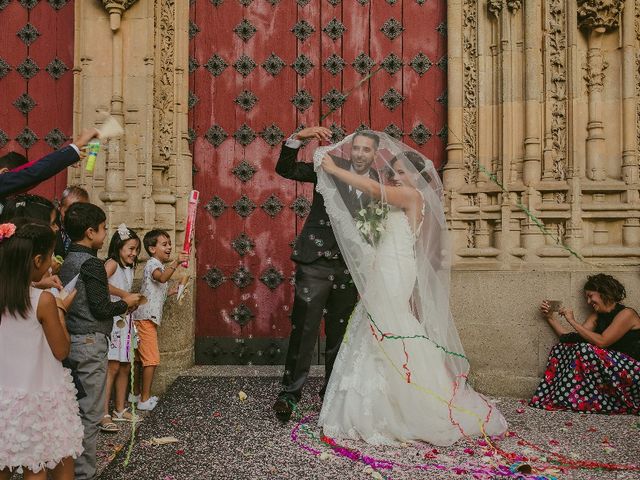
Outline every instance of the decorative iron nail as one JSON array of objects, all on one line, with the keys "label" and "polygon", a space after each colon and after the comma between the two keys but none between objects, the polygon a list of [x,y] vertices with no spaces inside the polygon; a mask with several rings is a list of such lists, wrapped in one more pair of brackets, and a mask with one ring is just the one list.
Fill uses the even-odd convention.
[{"label": "decorative iron nail", "polygon": [[222,198],[216,195],[206,204],[204,208],[215,218],[220,217],[228,207]]},{"label": "decorative iron nail", "polygon": [[205,135],[205,139],[215,147],[219,146],[228,138],[228,134],[223,128],[218,125],[213,125],[209,129]]},{"label": "decorative iron nail", "polygon": [[243,194],[239,199],[234,202],[233,208],[239,216],[245,218],[252,214],[255,209],[257,205],[253,201]]},{"label": "decorative iron nail", "polygon": [[409,136],[413,139],[416,144],[420,145],[424,144],[431,138],[432,134],[421,122],[414,127]]},{"label": "decorative iron nail", "polygon": [[223,273],[219,268],[215,267],[208,270],[206,274],[203,277],[208,286],[215,289],[222,285],[226,280],[226,278]]},{"label": "decorative iron nail", "polygon": [[271,194],[265,201],[260,207],[272,218],[276,218],[274,217],[283,209],[283,205],[279,198],[275,194]]}]

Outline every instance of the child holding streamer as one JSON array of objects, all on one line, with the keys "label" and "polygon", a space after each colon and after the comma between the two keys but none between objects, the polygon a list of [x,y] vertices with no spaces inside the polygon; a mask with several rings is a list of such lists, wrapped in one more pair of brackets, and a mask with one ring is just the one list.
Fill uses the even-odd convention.
[{"label": "child holding streamer", "polygon": [[168,295],[177,294],[177,286],[168,291],[168,282],[179,265],[188,261],[189,257],[184,251],[166,266],[164,264],[170,261],[172,249],[171,241],[168,231],[155,229],[148,232],[143,238],[144,248],[150,257],[145,266],[140,293],[148,299],[147,303],[141,306],[133,313],[132,317],[135,321],[139,340],[138,352],[142,366],[142,385],[140,391],[140,381],[135,385],[140,392],[133,398],[140,403],[136,407],[140,410],[153,410],[157,402],[157,397],[151,397],[151,388],[155,371],[160,362],[157,329],[161,323],[164,303]]},{"label": "child holding streamer", "polygon": [[11,469],[24,470],[24,479],[46,479],[48,468],[54,480],[66,480],[74,478],[74,461],[82,452],[83,431],[75,389],[69,372],[60,362],[69,354],[70,340],[63,315],[75,296],[73,292],[63,301],[55,298],[51,293],[31,287],[31,283],[39,281],[50,267],[55,235],[47,224],[34,219],[20,218],[13,222],[0,225],[0,275],[4,280],[0,284],[0,437],[0,480],[7,480],[12,476]]},{"label": "child holding streamer", "polygon": [[[117,432],[120,428],[113,422],[128,422],[133,421],[133,415],[125,406],[126,394],[130,371],[130,364],[134,348],[135,330],[129,314],[114,317],[109,346],[104,414],[99,427],[102,432]],[[124,297],[131,292],[135,266],[141,247],[141,242],[137,234],[123,223],[119,225],[117,230],[113,235],[109,244],[108,257],[105,264],[109,285],[109,290],[112,302]],[[115,408],[112,416],[109,412],[109,403],[115,385]]]}]

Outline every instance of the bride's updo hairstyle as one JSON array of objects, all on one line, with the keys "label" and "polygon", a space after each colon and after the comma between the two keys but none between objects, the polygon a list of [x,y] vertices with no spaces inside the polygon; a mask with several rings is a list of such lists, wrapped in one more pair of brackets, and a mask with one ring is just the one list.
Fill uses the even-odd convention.
[{"label": "bride's updo hairstyle", "polygon": [[398,160],[406,160],[410,162],[413,166],[415,168],[415,172],[419,173],[427,183],[430,183],[432,179],[428,172],[425,170],[426,164],[424,157],[415,152],[411,151],[406,151],[401,154],[393,157],[389,163],[392,168]]}]

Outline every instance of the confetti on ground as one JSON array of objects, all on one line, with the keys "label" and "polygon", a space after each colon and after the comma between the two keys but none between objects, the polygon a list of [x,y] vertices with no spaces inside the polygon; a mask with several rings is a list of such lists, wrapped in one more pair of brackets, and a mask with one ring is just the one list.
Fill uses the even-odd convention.
[{"label": "confetti on ground", "polygon": [[[640,446],[637,441],[636,417],[622,416],[582,415],[565,412],[548,412],[526,407],[521,415],[515,412],[524,405],[517,399],[501,399],[498,405],[510,424],[510,431],[497,444],[506,451],[515,452],[522,457],[503,463],[503,469],[497,471],[493,466],[500,455],[485,456],[489,446],[482,440],[462,441],[451,447],[436,447],[424,444],[406,444],[394,447],[376,447],[356,442],[345,442],[339,445],[371,462],[380,461],[380,465],[364,464],[338,455],[327,445],[321,442],[307,444],[315,453],[296,447],[289,439],[294,423],[282,425],[274,419],[271,405],[278,391],[279,377],[187,377],[178,379],[154,410],[139,427],[138,440],[162,435],[179,438],[182,454],[166,455],[166,448],[145,448],[141,441],[135,445],[129,466],[123,467],[124,454],[120,452],[103,473],[99,480],[120,480],[124,478],[188,480],[195,478],[256,478],[300,480],[315,479],[339,479],[370,480],[375,477],[363,471],[368,465],[384,479],[398,480],[485,479],[483,472],[493,471],[495,480],[518,478],[529,480],[542,478],[540,473],[511,472],[510,468],[517,462],[529,463],[525,458],[537,458],[552,462],[558,453],[575,462],[607,462],[611,464],[632,464],[640,459]],[[582,480],[640,480],[640,472],[557,468],[545,471],[546,478]],[[305,390],[300,407],[306,413],[317,415],[320,405],[316,393],[322,384],[320,378],[311,378]],[[428,464],[428,470],[387,469],[377,468],[392,464]],[[260,401],[238,402],[239,390]],[[320,433],[313,421],[308,426],[309,432],[320,438]],[[101,441],[120,442],[112,436],[100,435]],[[212,415],[211,405],[225,414],[219,417]],[[608,446],[614,449],[610,453],[603,450]],[[530,445],[542,446],[541,452]],[[570,429],[560,430],[570,422]],[[424,459],[426,453],[436,458]],[[557,441],[558,445],[549,445],[551,440]],[[179,420],[174,426],[169,419]]]}]

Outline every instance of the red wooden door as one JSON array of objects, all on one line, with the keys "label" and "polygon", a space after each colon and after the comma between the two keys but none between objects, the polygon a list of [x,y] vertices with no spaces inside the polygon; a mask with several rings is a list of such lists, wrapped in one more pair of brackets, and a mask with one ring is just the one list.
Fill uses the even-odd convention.
[{"label": "red wooden door", "polygon": [[[195,0],[191,5],[190,41],[190,135],[194,157],[194,186],[202,193],[196,232],[198,255],[196,354],[197,363],[282,363],[290,327],[289,310],[293,294],[291,280],[295,266],[289,259],[292,241],[301,229],[309,207],[312,186],[282,179],[273,172],[282,140],[302,125],[316,125],[324,115],[323,123],[339,137],[358,128],[384,130],[420,150],[440,166],[446,143],[446,1],[438,0]],[[310,158],[311,148],[303,149],[305,158]]]},{"label": "red wooden door", "polygon": [[[72,0],[0,0],[0,156],[10,151],[20,152],[30,160],[37,159],[58,148],[71,137],[73,126],[73,77],[72,73],[74,40],[74,6]],[[66,187],[66,172],[61,172],[57,176],[35,188],[33,192],[52,199]]]}]

